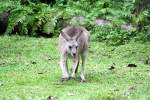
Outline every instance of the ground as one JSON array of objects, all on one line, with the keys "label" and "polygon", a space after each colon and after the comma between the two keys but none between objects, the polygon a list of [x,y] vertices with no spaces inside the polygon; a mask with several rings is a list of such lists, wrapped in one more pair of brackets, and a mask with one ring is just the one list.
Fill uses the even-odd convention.
[{"label": "ground", "polygon": [[[86,67],[86,76],[87,80],[84,84],[80,82],[79,74],[80,70],[78,71],[78,75],[76,79],[63,82],[60,81],[61,73],[59,65],[59,55],[57,43],[58,39],[56,38],[39,38],[19,36],[1,36],[0,39],[0,100],[46,100],[47,98],[51,98],[55,100],[150,100],[150,47],[149,43],[130,43],[125,45],[115,46],[107,46],[106,44],[97,42],[91,42],[90,44],[88,57]],[[69,65],[72,63],[70,61]]]}]

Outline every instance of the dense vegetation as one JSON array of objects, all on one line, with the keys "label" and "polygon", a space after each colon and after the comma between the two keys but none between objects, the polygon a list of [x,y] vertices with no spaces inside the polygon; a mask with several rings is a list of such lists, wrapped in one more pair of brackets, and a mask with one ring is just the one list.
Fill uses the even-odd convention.
[{"label": "dense vegetation", "polygon": [[[0,0],[0,14],[1,12],[0,18],[1,34],[10,34],[8,35],[16,34],[34,36],[46,36],[50,37],[54,36],[58,36],[59,31],[64,27],[69,24],[78,25],[82,25],[86,27],[91,33],[93,37],[92,39],[96,41],[104,41],[110,44],[125,44],[131,40],[149,41],[150,39],[150,11],[149,4],[150,4],[149,0]],[[106,25],[98,25],[93,22],[100,19],[102,21],[106,21]]]}]

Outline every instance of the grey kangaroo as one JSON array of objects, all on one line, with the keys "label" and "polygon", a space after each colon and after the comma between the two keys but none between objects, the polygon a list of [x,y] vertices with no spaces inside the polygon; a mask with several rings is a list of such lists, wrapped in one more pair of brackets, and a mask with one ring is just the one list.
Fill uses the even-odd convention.
[{"label": "grey kangaroo", "polygon": [[77,26],[79,27],[73,26],[67,26],[66,28],[62,29],[61,33],[60,31],[59,39],[59,43],[60,57],[60,65],[62,72],[62,80],[68,80],[69,78],[67,62],[68,57],[70,54],[73,60],[72,70],[71,77],[71,78],[75,78],[76,77],[76,73],[78,69],[80,55],[81,57],[82,63],[81,68],[81,72],[80,76],[81,78],[81,82],[84,82],[85,80],[85,62],[87,54],[89,41],[90,34],[85,28],[80,26],[81,27]]}]

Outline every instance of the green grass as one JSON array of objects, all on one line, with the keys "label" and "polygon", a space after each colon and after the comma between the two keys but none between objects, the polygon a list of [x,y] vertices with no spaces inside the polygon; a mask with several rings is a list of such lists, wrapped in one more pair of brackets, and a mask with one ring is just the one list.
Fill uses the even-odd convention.
[{"label": "green grass", "polygon": [[[91,42],[88,56],[86,70],[86,74],[87,82],[81,84],[79,78],[79,72],[76,80],[71,80],[64,82],[60,82],[61,73],[59,65],[59,54],[57,46],[57,38],[51,39],[26,37],[14,36],[1,36],[0,39],[0,100],[46,100],[47,96],[51,96],[58,97],[54,99],[63,100],[150,100],[150,64],[145,64],[145,60],[150,60],[150,47],[149,43],[139,44],[141,43],[132,43],[124,45],[118,46],[108,46],[102,43],[95,42]],[[126,67],[126,66],[132,63],[138,65],[134,68]],[[109,70],[110,66],[115,63],[113,70]]]}]

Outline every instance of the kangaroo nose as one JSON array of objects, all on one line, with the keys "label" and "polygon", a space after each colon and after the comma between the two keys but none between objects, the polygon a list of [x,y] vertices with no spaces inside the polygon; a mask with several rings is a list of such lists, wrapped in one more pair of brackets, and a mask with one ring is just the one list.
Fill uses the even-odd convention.
[{"label": "kangaroo nose", "polygon": [[73,53],[73,56],[76,56],[76,53]]}]

